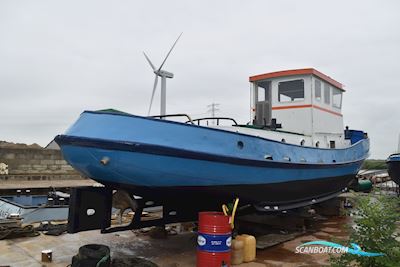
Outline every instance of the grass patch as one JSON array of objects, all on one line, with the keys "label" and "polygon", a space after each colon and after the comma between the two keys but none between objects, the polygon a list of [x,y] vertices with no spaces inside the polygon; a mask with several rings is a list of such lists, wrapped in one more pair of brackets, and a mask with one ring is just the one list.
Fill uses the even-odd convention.
[{"label": "grass patch", "polygon": [[387,169],[387,166],[385,160],[367,159],[369,160],[365,160],[362,166],[362,169],[368,169],[366,170],[377,169]]}]

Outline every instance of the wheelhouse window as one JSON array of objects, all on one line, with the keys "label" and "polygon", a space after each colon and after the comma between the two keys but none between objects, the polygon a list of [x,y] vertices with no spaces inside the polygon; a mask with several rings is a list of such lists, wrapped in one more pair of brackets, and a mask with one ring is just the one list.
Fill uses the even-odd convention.
[{"label": "wheelhouse window", "polygon": [[330,88],[329,84],[325,83],[324,86],[324,101],[326,104],[330,104]]},{"label": "wheelhouse window", "polygon": [[287,102],[300,101],[304,100],[304,80],[302,79],[298,79],[300,80],[295,80],[283,82],[278,83],[278,101],[281,102]]},{"label": "wheelhouse window", "polygon": [[262,87],[258,86],[257,89],[257,101],[265,101],[266,99],[266,89]]},{"label": "wheelhouse window", "polygon": [[332,102],[333,106],[340,109],[342,104],[342,92],[339,90],[335,88],[333,88],[332,93]]},{"label": "wheelhouse window", "polygon": [[322,96],[321,91],[321,81],[316,79],[315,82],[315,98],[317,101],[321,101]]}]

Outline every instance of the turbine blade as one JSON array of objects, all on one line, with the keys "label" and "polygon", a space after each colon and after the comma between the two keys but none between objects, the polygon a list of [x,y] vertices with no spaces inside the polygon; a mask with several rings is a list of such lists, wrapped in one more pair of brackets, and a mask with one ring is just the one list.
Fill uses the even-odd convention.
[{"label": "turbine blade", "polygon": [[157,86],[158,80],[158,76],[156,73],[155,77],[153,89],[151,97],[150,104],[148,112],[148,116],[150,115],[150,111],[151,111],[152,104],[154,97]]},{"label": "turbine blade", "polygon": [[149,58],[144,51],[143,53],[146,59],[152,68],[154,72],[155,70],[156,72],[156,70],[155,66],[154,66]]},{"label": "turbine blade", "polygon": [[160,66],[158,70],[159,71],[161,70],[164,64],[172,51],[178,41],[183,33],[183,31],[178,37],[169,51],[164,60]]}]

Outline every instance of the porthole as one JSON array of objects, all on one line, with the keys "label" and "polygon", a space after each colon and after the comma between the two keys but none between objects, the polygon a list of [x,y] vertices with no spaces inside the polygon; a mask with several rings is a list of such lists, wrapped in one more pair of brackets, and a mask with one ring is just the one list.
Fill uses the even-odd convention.
[{"label": "porthole", "polygon": [[318,140],[315,144],[315,147],[319,147],[320,143]]},{"label": "porthole", "polygon": [[273,160],[273,156],[268,154],[267,153],[264,157],[264,159],[269,160]]},{"label": "porthole", "polygon": [[244,145],[245,144],[241,141],[239,141],[238,140],[237,145],[239,149],[243,149]]},{"label": "porthole", "polygon": [[283,137],[281,140],[282,143],[286,143],[286,141]]},{"label": "porthole", "polygon": [[303,139],[300,141],[300,145],[303,146],[305,145],[305,140]]}]

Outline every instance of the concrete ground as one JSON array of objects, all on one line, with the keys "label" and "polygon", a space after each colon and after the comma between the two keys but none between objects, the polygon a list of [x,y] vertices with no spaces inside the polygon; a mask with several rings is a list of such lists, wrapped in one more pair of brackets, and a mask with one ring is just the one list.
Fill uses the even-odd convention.
[{"label": "concrete ground", "polygon": [[[191,232],[169,236],[165,239],[153,239],[147,234],[136,231],[129,231],[107,234],[101,234],[97,231],[88,231],[75,234],[65,234],[57,237],[53,236],[42,235],[35,237],[0,241],[0,266],[27,267],[45,266],[52,267],[64,267],[71,263],[72,256],[76,254],[80,246],[91,243],[103,244],[109,246],[112,252],[112,257],[137,256],[147,258],[162,267],[189,267],[196,266],[196,234]],[[240,267],[261,267],[272,266],[276,267],[319,266],[329,266],[329,254],[295,254],[295,247],[305,242],[313,240],[328,240],[347,237],[342,227],[346,223],[346,218],[331,218],[326,221],[318,222],[315,232],[303,235],[282,244],[263,250],[257,250],[257,258],[255,262],[236,265]],[[53,253],[53,263],[41,263],[41,250],[51,249]]]}]

